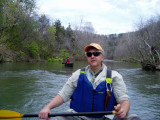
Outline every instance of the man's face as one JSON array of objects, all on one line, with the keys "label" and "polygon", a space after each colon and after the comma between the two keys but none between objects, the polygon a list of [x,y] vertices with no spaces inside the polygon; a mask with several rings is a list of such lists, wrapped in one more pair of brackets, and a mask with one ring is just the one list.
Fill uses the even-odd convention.
[{"label": "man's face", "polygon": [[[101,53],[99,53],[99,51],[97,49],[92,49],[88,51],[87,53],[89,53],[87,57],[87,60],[91,67],[96,67],[96,68],[100,68],[101,67],[101,63],[103,61],[104,58],[104,55],[102,55]],[[93,52],[98,52],[98,54],[97,53],[94,55],[94,53]],[[97,56],[98,55],[98,56]]]}]

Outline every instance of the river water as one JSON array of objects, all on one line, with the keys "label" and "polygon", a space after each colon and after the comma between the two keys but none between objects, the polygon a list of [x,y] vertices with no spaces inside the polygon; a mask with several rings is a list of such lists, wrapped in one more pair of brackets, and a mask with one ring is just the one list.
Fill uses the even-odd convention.
[{"label": "river water", "polygon": [[[9,110],[16,111],[23,114],[38,113],[46,104],[52,100],[52,99],[58,92],[63,86],[67,80],[71,75],[74,71],[87,65],[87,62],[78,62],[76,61],[73,68],[65,67],[64,64],[58,63],[6,63],[0,64],[0,110]],[[138,115],[144,120],[156,120],[160,119],[160,72],[143,71],[137,64],[133,64],[124,62],[112,61],[103,61],[110,69],[116,70],[121,73],[127,86],[131,104],[130,112]],[[52,110],[52,112],[65,112],[69,107],[69,102],[68,102],[57,108]],[[37,117],[33,119],[38,119]]]}]

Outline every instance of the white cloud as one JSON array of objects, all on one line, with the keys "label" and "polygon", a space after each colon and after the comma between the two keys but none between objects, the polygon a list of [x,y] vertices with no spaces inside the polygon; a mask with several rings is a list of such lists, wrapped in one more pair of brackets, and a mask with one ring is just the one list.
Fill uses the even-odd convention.
[{"label": "white cloud", "polygon": [[67,26],[70,22],[71,26],[76,24],[76,25],[80,24],[80,20],[83,19],[92,23],[93,27],[94,27],[98,34],[106,34],[119,33],[131,31],[135,28],[132,27],[134,23],[138,22],[139,18],[141,17],[145,19],[157,14],[160,10],[160,0],[131,0],[133,1],[125,0],[37,0],[37,3],[40,9],[40,11],[39,12],[47,15],[52,19],[59,19],[62,23],[62,25]]}]

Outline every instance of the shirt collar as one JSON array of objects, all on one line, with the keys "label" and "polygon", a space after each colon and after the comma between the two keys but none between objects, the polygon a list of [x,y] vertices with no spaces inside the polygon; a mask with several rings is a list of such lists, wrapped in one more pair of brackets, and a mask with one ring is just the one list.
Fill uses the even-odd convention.
[{"label": "shirt collar", "polygon": [[97,72],[93,72],[90,67],[89,65],[89,70],[91,74],[95,76],[95,77],[99,75],[100,71],[101,73],[104,67],[104,64],[102,64],[102,66]]}]

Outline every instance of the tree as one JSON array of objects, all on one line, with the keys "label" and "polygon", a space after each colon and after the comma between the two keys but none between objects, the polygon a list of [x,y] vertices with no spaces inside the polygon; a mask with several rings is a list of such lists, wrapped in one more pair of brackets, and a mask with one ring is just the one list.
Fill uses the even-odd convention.
[{"label": "tree", "polygon": [[133,34],[135,34],[134,39],[136,39],[132,42],[135,46],[134,51],[137,50],[135,51],[139,50],[138,51],[136,54],[138,57],[143,69],[147,70],[149,69],[153,70],[160,69],[159,67],[160,65],[160,50],[159,48],[160,44],[159,40],[160,36],[160,17],[157,17],[157,19],[153,18],[152,18],[146,22],[141,21],[138,26],[138,30]]},{"label": "tree", "polygon": [[55,43],[56,41],[55,45],[56,43],[55,47],[56,45],[55,49],[60,50],[61,49],[61,45],[63,45],[64,41],[65,34],[65,30],[63,26],[62,25],[60,20],[56,20],[54,24],[54,25],[56,29],[56,33],[55,34],[56,38]]},{"label": "tree", "polygon": [[90,33],[95,33],[95,31],[91,22],[85,22],[82,28],[82,31]]}]

